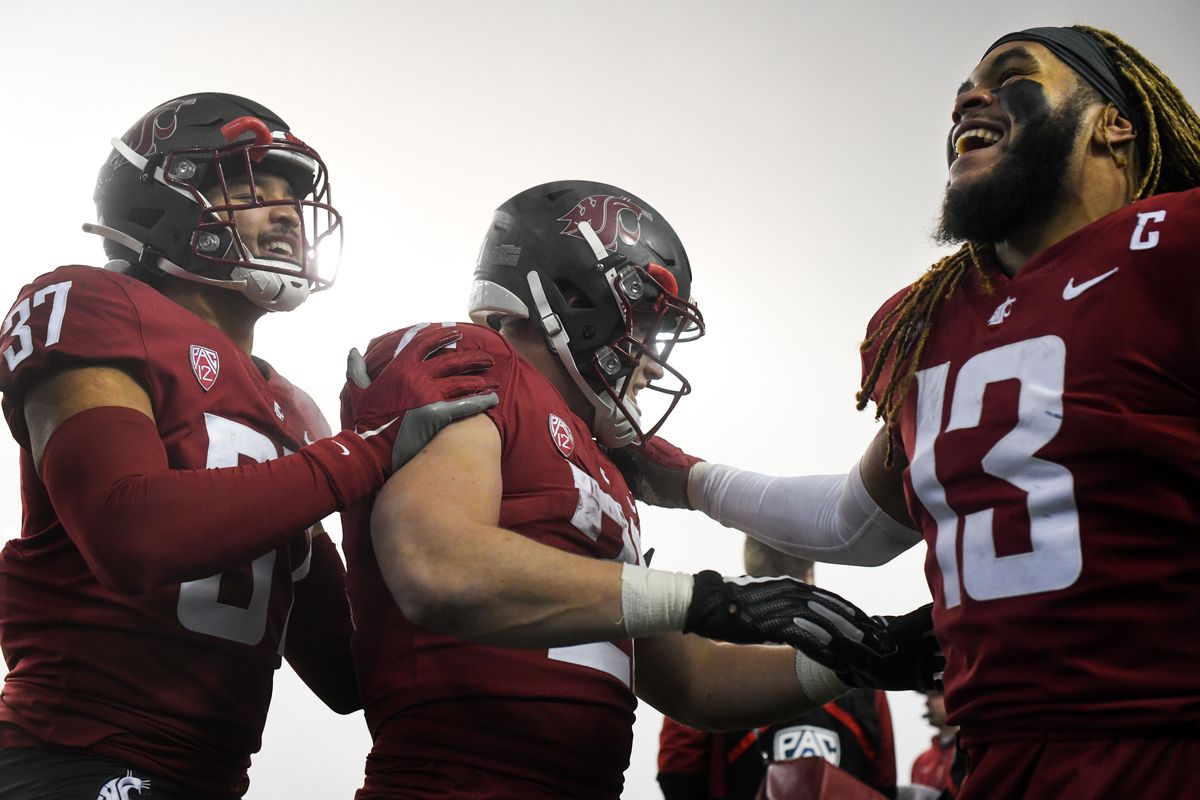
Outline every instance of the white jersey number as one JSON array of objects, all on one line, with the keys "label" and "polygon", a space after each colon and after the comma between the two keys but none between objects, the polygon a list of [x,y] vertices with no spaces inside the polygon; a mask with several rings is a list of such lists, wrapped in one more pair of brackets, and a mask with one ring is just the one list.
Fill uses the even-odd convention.
[{"label": "white jersey number", "polygon": [[[266,629],[274,569],[277,553],[273,550],[257,558],[251,563],[253,588],[249,604],[245,607],[223,603],[219,598],[222,575],[218,574],[181,584],[177,609],[178,619],[183,626],[192,631],[248,645],[257,645],[262,639]],[[207,468],[215,468],[237,466],[241,455],[263,463],[279,456],[279,450],[271,439],[243,424],[205,412],[205,425],[209,441]],[[234,535],[230,530],[219,535]]]},{"label": "white jersey number", "polygon": [[[1062,589],[1073,585],[1083,569],[1080,530],[1072,473],[1064,466],[1034,456],[1057,435],[1062,425],[1066,346],[1058,336],[1044,336],[993,349],[973,356],[959,369],[945,432],[974,428],[980,424],[985,390],[989,384],[1014,379],[1020,382],[1017,425],[1001,438],[982,459],[983,471],[1026,492],[1032,549],[1028,552],[998,557],[993,536],[993,508],[983,509],[963,516],[961,588],[974,600],[990,600]],[[910,470],[914,491],[936,522],[935,554],[942,576],[946,607],[953,608],[962,603],[957,553],[960,515],[949,506],[944,488],[937,476],[934,445],[940,435],[950,362],[919,371],[916,442]]]},{"label": "white jersey number", "polygon": [[28,324],[34,308],[42,306],[48,298],[53,297],[44,346],[51,347],[59,342],[64,318],[66,313],[68,296],[72,281],[65,281],[48,286],[35,292],[32,298],[28,297],[21,298],[12,308],[6,317],[0,335],[12,334],[16,341],[3,351],[3,355],[10,371],[14,370],[17,366],[34,352],[32,330]]},{"label": "white jersey number", "polygon": [[[640,563],[640,535],[636,524],[626,518],[620,503],[607,493],[593,477],[570,462],[566,461],[572,472],[575,485],[579,493],[577,506],[571,521],[574,527],[594,542],[600,537],[602,521],[606,518],[622,529],[623,548],[616,560],[635,564]],[[627,687],[632,687],[632,666],[630,657],[612,642],[598,642],[584,645],[550,648],[547,655],[550,659],[584,666],[599,670],[615,677]]]}]

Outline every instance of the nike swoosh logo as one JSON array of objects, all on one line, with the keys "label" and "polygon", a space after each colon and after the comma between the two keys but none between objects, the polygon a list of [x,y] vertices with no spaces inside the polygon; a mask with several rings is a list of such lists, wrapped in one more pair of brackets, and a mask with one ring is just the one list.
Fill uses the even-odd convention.
[{"label": "nike swoosh logo", "polygon": [[1093,286],[1117,273],[1120,268],[1114,268],[1109,271],[1075,286],[1073,276],[1068,282],[1063,290],[1062,296],[1064,300],[1070,300],[1080,295]]},{"label": "nike swoosh logo", "polygon": [[355,432],[364,440],[377,435],[381,433],[397,421],[400,418],[398,417],[375,429],[364,432]]},{"label": "nike swoosh logo", "polygon": [[350,456],[350,451],[342,443],[334,441],[335,443],[341,451],[344,456]]}]

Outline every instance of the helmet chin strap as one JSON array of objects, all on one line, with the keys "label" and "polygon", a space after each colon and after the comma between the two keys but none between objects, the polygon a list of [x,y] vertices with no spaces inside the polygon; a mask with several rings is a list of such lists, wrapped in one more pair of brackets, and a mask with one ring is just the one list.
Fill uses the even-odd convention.
[{"label": "helmet chin strap", "polygon": [[302,304],[310,295],[311,289],[308,281],[300,278],[288,276],[275,272],[237,267],[231,271],[232,283],[243,283],[242,294],[254,304],[269,311],[285,312],[293,310]]},{"label": "helmet chin strap", "polygon": [[628,399],[621,403],[620,410],[610,396],[596,393],[579,371],[569,348],[569,337],[557,316],[551,309],[537,272],[531,270],[526,276],[536,307],[537,314],[551,351],[557,354],[560,361],[577,386],[595,410],[592,426],[593,433],[604,446],[617,448],[626,446],[636,441],[637,433],[629,419],[640,421],[637,406]]},{"label": "helmet chin strap", "polygon": [[[269,311],[290,311],[302,304],[311,293],[308,281],[269,271],[237,267],[231,271],[231,279],[210,278],[186,270],[166,258],[159,256],[155,258],[155,266],[166,274],[192,282],[240,292],[252,303]],[[82,230],[110,240],[132,251],[140,259],[146,247],[143,243],[123,232],[104,225],[85,223]],[[108,263],[128,269],[129,263],[122,261]]]},{"label": "helmet chin strap", "polygon": [[[570,339],[557,315],[553,313],[537,271],[530,271],[526,276],[536,307],[537,315],[551,351],[557,354],[561,363],[595,411],[591,430],[600,442],[607,447],[619,448],[634,443],[638,438],[637,430],[640,425],[640,410],[631,396],[617,403],[610,396],[597,393],[579,371],[568,345]],[[583,221],[578,227],[599,261],[608,255],[589,223]],[[619,393],[625,378],[616,387]]]}]

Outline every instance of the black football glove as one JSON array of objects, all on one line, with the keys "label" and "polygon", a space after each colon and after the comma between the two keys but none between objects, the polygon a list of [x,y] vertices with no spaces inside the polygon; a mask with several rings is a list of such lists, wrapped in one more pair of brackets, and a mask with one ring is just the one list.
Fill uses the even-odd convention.
[{"label": "black football glove", "polygon": [[843,669],[833,669],[842,682],[851,687],[892,690],[910,690],[925,691],[942,688],[941,681],[945,660],[934,632],[931,615],[932,603],[904,615],[891,617],[885,616],[875,618],[884,628],[885,634],[895,647],[894,652],[881,657],[865,652],[855,653]]},{"label": "black football glove", "polygon": [[883,622],[867,615],[852,604],[835,594],[790,577],[766,578],[724,577],[713,571],[704,571],[694,575],[694,588],[683,631],[726,642],[748,644],[772,642],[790,645],[838,673],[850,669],[852,664],[874,664],[895,653],[896,647]]}]

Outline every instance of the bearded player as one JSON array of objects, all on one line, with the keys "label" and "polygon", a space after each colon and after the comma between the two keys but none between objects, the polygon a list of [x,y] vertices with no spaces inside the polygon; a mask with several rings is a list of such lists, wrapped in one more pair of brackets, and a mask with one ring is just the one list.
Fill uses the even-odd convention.
[{"label": "bearded player", "polygon": [[[387,483],[375,501],[344,513],[350,598],[358,621],[353,648],[373,745],[360,798],[617,798],[629,757],[635,695],[694,727],[745,727],[791,717],[856,685],[928,685],[937,664],[926,608],[905,617],[872,620],[838,597],[788,577],[756,581],[650,570],[643,563],[637,509],[621,475],[600,446],[618,448],[639,440],[660,425],[644,419],[636,398],[655,389],[666,393],[666,414],[690,387],[668,360],[675,347],[703,333],[703,319],[690,297],[691,271],[686,252],[666,220],[645,202],[617,187],[586,181],[566,181],[529,188],[500,206],[481,250],[470,310],[479,327],[465,327],[458,351],[490,355],[500,403],[485,414],[451,424]],[[372,374],[406,353],[419,326],[381,336],[369,348],[365,364]],[[342,418],[369,427],[376,420],[358,409],[352,394],[369,381],[364,374],[349,384]],[[788,647],[718,645],[680,630],[734,642],[784,642],[800,645],[833,669]]]},{"label": "bearded player", "polygon": [[258,750],[275,670],[284,656],[310,688],[339,714],[361,707],[349,654],[350,621],[342,563],[319,520],[375,491],[393,469],[394,443],[404,444],[425,412],[451,413],[442,403],[396,419],[397,371],[410,371],[404,400],[420,406],[489,385],[455,373],[488,365],[483,355],[419,360],[459,335],[447,329],[414,341],[413,356],[385,372],[356,401],[393,422],[364,437],[351,429],[332,436],[312,400],[251,352],[256,322],[268,311],[288,312],[328,285],[340,246],[341,218],[330,203],[324,163],[277,115],[257,103],[232,95],[201,93],[178,98],[151,111],[114,143],[95,188],[99,224],[84,227],[106,239],[107,269],[71,265],[43,275],[24,288],[3,321],[0,372],[4,415],[21,449],[23,532],[0,553],[0,639],[9,671],[0,698],[0,798],[90,800],[97,797],[236,798],[245,793],[250,754]]},{"label": "bearded player", "polygon": [[964,245],[882,306],[867,328],[860,407],[873,400],[887,425],[850,475],[781,479],[714,465],[706,469],[661,441],[639,453],[650,499],[694,507],[801,556],[845,563],[880,564],[924,538],[936,628],[947,653],[946,704],[968,753],[971,770],[959,797],[1200,797],[1200,673],[1198,528],[1200,381],[1194,347],[1199,274],[1193,267],[1200,223],[1200,118],[1167,77],[1131,46],[1106,31],[1076,27],[1031,29],[998,39],[963,83],[954,102],[941,240]]}]

